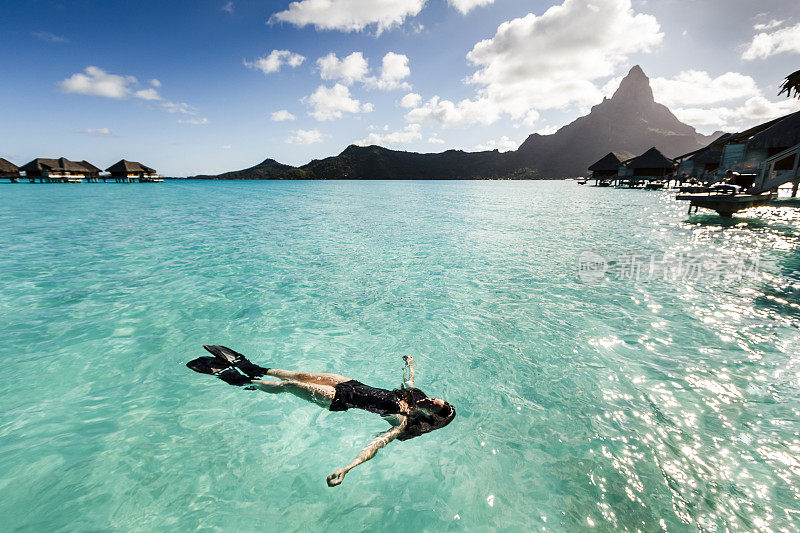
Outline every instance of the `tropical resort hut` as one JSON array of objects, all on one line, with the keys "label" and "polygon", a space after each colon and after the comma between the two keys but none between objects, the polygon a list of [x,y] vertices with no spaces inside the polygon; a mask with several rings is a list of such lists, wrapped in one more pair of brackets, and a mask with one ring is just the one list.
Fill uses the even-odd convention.
[{"label": "tropical resort hut", "polygon": [[611,183],[618,175],[620,164],[619,158],[612,152],[608,154],[595,163],[588,167],[588,170],[592,172],[591,179],[595,179],[595,186],[609,186]]},{"label": "tropical resort hut", "polygon": [[800,180],[798,173],[800,165],[800,112],[797,112],[763,130],[749,139],[746,148],[747,157],[760,161],[758,176],[755,185],[757,189],[766,190],[791,182],[793,183],[793,196],[797,195],[798,184]]},{"label": "tropical resort hut", "polygon": [[20,172],[19,167],[10,162],[3,158],[0,158],[0,179],[9,179],[13,183],[18,182],[20,177]]},{"label": "tropical resort hut", "polygon": [[748,152],[748,143],[751,138],[792,116],[787,115],[747,129],[742,132],[723,136],[711,143],[707,148],[714,150],[721,150],[722,154],[715,179],[710,180],[709,184],[725,178],[728,170],[736,173],[741,186],[749,186],[748,181],[751,185],[759,173],[759,167],[763,162],[765,155],[764,151]]},{"label": "tropical resort hut", "polygon": [[81,183],[86,174],[87,169],[79,163],[71,161],[63,157],[57,159],[39,158],[33,160],[18,169],[25,172],[28,180],[33,184],[37,179],[42,183]]},{"label": "tropical resort hut", "polygon": [[[722,149],[717,147],[708,146],[680,156],[675,159],[678,164],[677,174],[678,178],[681,182],[696,180],[711,181],[716,172],[719,168],[722,157]],[[730,134],[726,134],[721,137],[730,137]]]},{"label": "tropical resort hut", "polygon": [[667,158],[657,149],[653,147],[641,155],[631,159],[622,163],[626,170],[626,176],[629,187],[653,181],[659,181],[668,179],[676,169],[673,160]]},{"label": "tropical resort hut", "polygon": [[88,182],[97,182],[100,177],[101,169],[92,164],[85,160],[84,160],[79,163],[87,170],[85,176]]},{"label": "tropical resort hut", "polygon": [[162,181],[155,169],[144,165],[138,162],[128,161],[123,159],[105,170],[111,174],[111,178],[118,182],[131,182],[138,181],[143,182]]}]

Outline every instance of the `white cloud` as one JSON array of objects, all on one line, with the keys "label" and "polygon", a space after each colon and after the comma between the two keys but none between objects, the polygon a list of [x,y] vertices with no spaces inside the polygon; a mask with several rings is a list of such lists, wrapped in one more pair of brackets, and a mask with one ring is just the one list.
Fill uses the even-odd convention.
[{"label": "white cloud", "polygon": [[699,106],[753,97],[761,94],[755,80],[749,76],[733,72],[728,72],[713,79],[706,71],[688,70],[679,73],[671,79],[661,77],[650,79],[656,101],[669,107],[676,106]]},{"label": "white cloud", "polygon": [[76,133],[86,134],[88,135],[104,137],[117,137],[109,128],[85,128],[87,129],[76,130]]},{"label": "white cloud", "polygon": [[288,121],[292,121],[297,120],[295,116],[287,110],[279,110],[271,114],[271,120],[277,122]]},{"label": "white cloud", "polygon": [[496,106],[484,99],[475,101],[467,99],[463,100],[457,104],[448,100],[442,100],[436,95],[420,107],[413,108],[405,115],[405,119],[410,122],[437,122],[445,127],[454,127],[474,123],[490,124],[501,118]]},{"label": "white cloud", "polygon": [[268,74],[277,72],[285,65],[295,68],[303,63],[306,58],[300,54],[294,53],[288,50],[273,50],[267,56],[263,56],[258,58],[253,61],[244,60],[244,65],[249,68],[262,71],[264,74]]},{"label": "white cloud", "polygon": [[317,60],[317,64],[320,70],[320,76],[326,80],[340,80],[346,85],[350,85],[354,82],[364,80],[368,73],[368,62],[363,56],[361,52],[354,52],[340,60],[332,51],[331,53]]},{"label": "white cloud", "polygon": [[407,93],[400,101],[400,106],[404,108],[413,108],[419,105],[422,100],[421,94],[413,93]]},{"label": "white cloud", "polygon": [[233,1],[229,1],[225,3],[221,9],[225,12],[231,15],[234,11],[234,5]]},{"label": "white cloud", "polygon": [[800,102],[794,99],[775,102],[770,101],[762,96],[756,96],[746,100],[742,105],[727,107],[699,108],[695,107],[673,109],[674,114],[682,121],[696,127],[700,130],[710,133],[716,130],[731,131],[741,131],[758,123],[764,122],[793,112],[800,111]]},{"label": "white cloud", "polygon": [[420,124],[409,124],[402,130],[382,134],[378,133],[371,133],[365,138],[355,143],[362,146],[377,145],[407,144],[422,138]]},{"label": "white cloud", "polygon": [[427,0],[299,0],[291,3],[287,10],[276,13],[270,18],[270,22],[288,22],[299,27],[312,25],[319,30],[361,31],[370,26],[375,25],[377,35],[386,30],[403,23],[407,17],[417,15],[425,4]]},{"label": "white cloud", "polygon": [[611,98],[618,88],[621,83],[623,76],[612,77],[600,90],[604,98]]},{"label": "white cloud", "polygon": [[747,60],[764,59],[780,53],[800,53],[800,22],[796,25],[780,29],[770,33],[764,32],[755,35],[752,40],[742,54],[742,59]]},{"label": "white cloud", "polygon": [[36,32],[32,32],[32,35],[42,40],[53,43],[68,43],[69,41],[67,38],[53,34],[53,33],[45,31],[38,31]]},{"label": "white cloud", "polygon": [[498,149],[500,152],[504,152],[516,150],[518,148],[518,144],[505,135],[499,141],[491,140],[486,143],[477,145],[474,149],[483,151]]},{"label": "white cloud", "polygon": [[358,100],[351,97],[349,89],[344,85],[338,83],[331,87],[319,86],[315,92],[309,96],[301,100],[312,108],[309,114],[317,120],[322,121],[337,119],[342,117],[344,113],[355,113],[370,112],[374,109],[371,103],[362,103]]},{"label": "white cloud", "polygon": [[179,118],[178,123],[184,124],[195,125],[203,125],[208,124],[208,119],[206,118],[188,118],[186,119],[180,119]]},{"label": "white cloud", "polygon": [[435,144],[444,144],[445,142],[443,139],[439,138],[437,133],[435,133],[430,137],[428,139],[428,143]]},{"label": "white cloud", "polygon": [[153,78],[148,82],[152,87],[142,88],[136,77],[111,74],[96,66],[87,66],[82,73],[76,73],[62,81],[58,85],[61,91],[66,93],[90,95],[118,99],[124,99],[132,97],[151,102],[159,102],[158,107],[169,113],[178,113],[188,115],[197,115],[197,110],[185,102],[173,102],[165,99],[159,94],[158,90],[162,85],[158,79]]},{"label": "white cloud", "polygon": [[492,38],[478,42],[466,57],[478,70],[467,80],[478,87],[475,98],[455,103],[435,97],[421,108],[414,109],[406,116],[409,121],[436,120],[449,125],[464,123],[491,122],[503,115],[532,122],[538,117],[531,110],[565,108],[571,105],[588,106],[600,100],[603,94],[594,82],[616,74],[617,68],[625,64],[631,54],[650,52],[664,40],[656,17],[634,12],[630,0],[563,0],[563,4],[550,7],[541,15],[530,14],[501,24]]},{"label": "white cloud", "polygon": [[221,148],[224,150],[229,150],[233,147],[230,145],[223,145]]},{"label": "white cloud", "polygon": [[400,82],[409,76],[411,72],[408,63],[409,61],[406,55],[390,52],[383,56],[380,77],[371,77],[366,80],[366,86],[383,90],[403,89],[410,90],[411,86],[406,82]]},{"label": "white cloud", "polygon": [[[507,112],[518,115],[532,107],[549,109],[563,107],[573,103],[588,105],[598,100],[599,92],[592,81],[614,74],[616,68],[627,60],[628,55],[637,52],[649,52],[664,39],[655,16],[634,13],[630,0],[564,0],[563,5],[550,7],[541,17],[531,14],[502,24],[493,38],[479,42],[467,56],[470,62],[481,68],[470,78],[473,83],[484,87],[485,93],[491,100],[502,103]],[[595,31],[600,26],[604,31]]]},{"label": "white cloud", "polygon": [[551,125],[547,125],[535,132],[541,135],[551,135],[557,132],[559,128],[557,126]]},{"label": "white cloud", "polygon": [[786,20],[779,20],[773,19],[766,23],[759,23],[754,25],[753,28],[758,31],[762,31],[767,30],[774,29],[782,25]]},{"label": "white cloud", "polygon": [[85,68],[83,73],[75,73],[58,84],[62,92],[67,93],[90,95],[111,98],[120,99],[128,97],[132,91],[130,86],[137,83],[136,77],[130,76],[123,76],[110,74],[95,66],[89,66]]},{"label": "white cloud", "polygon": [[154,88],[148,88],[146,89],[137,90],[134,94],[135,97],[141,99],[151,101],[155,101],[163,99],[158,93],[158,91]]},{"label": "white cloud", "polygon": [[176,102],[166,101],[161,104],[162,109],[163,109],[169,113],[178,113],[188,115],[196,115],[197,111],[194,107],[184,102]]},{"label": "white cloud", "polygon": [[476,7],[485,6],[494,3],[494,0],[448,0],[448,3],[453,6],[462,14],[466,14],[470,11]]},{"label": "white cloud", "polygon": [[286,143],[291,144],[303,144],[305,145],[323,142],[324,136],[318,129],[306,130],[299,129],[292,132],[293,135],[286,139]]}]

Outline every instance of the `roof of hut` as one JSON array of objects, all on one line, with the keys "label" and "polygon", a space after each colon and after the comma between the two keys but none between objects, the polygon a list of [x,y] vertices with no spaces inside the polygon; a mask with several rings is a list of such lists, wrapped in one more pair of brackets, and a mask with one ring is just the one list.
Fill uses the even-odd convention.
[{"label": "roof of hut", "polygon": [[35,159],[21,167],[20,170],[29,171],[40,171],[45,168],[53,170],[57,170],[79,172],[85,172],[86,168],[79,163],[71,161],[63,157],[57,159],[43,158],[39,158]]},{"label": "roof of hut", "polygon": [[788,148],[800,144],[800,111],[783,119],[753,136],[748,143],[748,148],[779,148],[784,147]]},{"label": "roof of hut", "polygon": [[97,173],[102,172],[102,170],[94,165],[85,160],[84,160],[79,163],[81,165],[86,169],[91,172],[95,172]]},{"label": "roof of hut", "polygon": [[696,164],[707,164],[720,163],[722,156],[722,150],[705,149],[707,150],[702,151],[691,158],[692,161]]},{"label": "roof of hut", "polygon": [[620,161],[618,157],[613,153],[609,153],[598,161],[592,165],[588,167],[588,170],[597,172],[598,171],[616,171],[619,169]]},{"label": "roof of hut", "polygon": [[10,162],[3,158],[0,158],[0,173],[12,173],[19,172],[19,167]]},{"label": "roof of hut", "polygon": [[656,169],[673,169],[674,165],[673,161],[665,157],[660,151],[653,147],[643,154],[628,161],[627,166],[633,169],[639,168]]},{"label": "roof of hut", "polygon": [[131,161],[127,161],[123,159],[106,169],[107,172],[140,172],[155,173],[156,171],[152,168],[146,166],[140,163]]}]

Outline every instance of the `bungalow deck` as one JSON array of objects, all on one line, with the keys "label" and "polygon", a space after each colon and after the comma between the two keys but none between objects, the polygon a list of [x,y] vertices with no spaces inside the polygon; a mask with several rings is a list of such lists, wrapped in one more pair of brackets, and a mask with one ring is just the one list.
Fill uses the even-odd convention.
[{"label": "bungalow deck", "polygon": [[771,192],[762,194],[714,194],[710,193],[702,194],[677,194],[676,200],[685,200],[691,202],[687,213],[691,214],[693,207],[695,213],[701,208],[709,209],[717,212],[720,216],[728,218],[737,212],[749,208],[771,204],[777,198],[777,194]]}]

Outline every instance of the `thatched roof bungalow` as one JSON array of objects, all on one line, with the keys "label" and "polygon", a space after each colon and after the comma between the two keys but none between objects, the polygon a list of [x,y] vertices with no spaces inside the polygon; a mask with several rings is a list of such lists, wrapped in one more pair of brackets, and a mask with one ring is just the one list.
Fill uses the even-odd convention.
[{"label": "thatched roof bungalow", "polygon": [[63,157],[57,159],[41,158],[37,158],[19,168],[25,172],[27,178],[32,179],[54,180],[73,179],[81,179],[85,177],[87,169],[79,163],[71,161]]},{"label": "thatched roof bungalow", "polygon": [[592,172],[592,179],[598,180],[607,179],[611,179],[617,176],[620,165],[620,160],[614,153],[610,153],[605,156],[595,163],[588,167],[588,170]]},{"label": "thatched roof bungalow", "polygon": [[10,162],[3,158],[0,158],[0,178],[6,179],[17,180],[20,176],[20,172],[19,167]]},{"label": "thatched roof bungalow", "polygon": [[128,161],[123,159],[106,169],[111,175],[112,179],[122,179],[126,180],[154,178],[157,177],[157,171],[154,169],[138,162]]},{"label": "thatched roof bungalow", "polygon": [[663,179],[673,173],[675,169],[674,161],[667,158],[657,149],[653,147],[641,155],[623,163],[630,170],[629,174],[636,179]]},{"label": "thatched roof bungalow", "polygon": [[97,178],[102,171],[101,169],[92,164],[85,160],[78,163],[83,166],[86,170],[86,178]]},{"label": "thatched roof bungalow", "polygon": [[[719,168],[723,153],[721,149],[715,149],[709,146],[693,152],[679,156],[676,160],[679,164],[677,173],[680,175],[684,175],[690,178],[701,178],[708,173],[713,173]],[[730,136],[730,134],[725,135]]]},{"label": "thatched roof bungalow", "polygon": [[750,138],[747,144],[748,151],[755,150],[767,150],[770,156],[800,144],[800,111],[784,118]]},{"label": "thatched roof bungalow", "polygon": [[[757,171],[759,164],[772,155],[783,150],[773,150],[771,155],[768,148],[758,147],[764,141],[760,141],[750,146],[750,140],[782,122],[795,116],[795,113],[771,120],[738,133],[723,135],[704,149],[719,150],[723,153],[719,161],[718,175],[728,170],[733,170],[748,173],[753,173]],[[678,159],[684,158],[693,154],[686,154]]]}]

